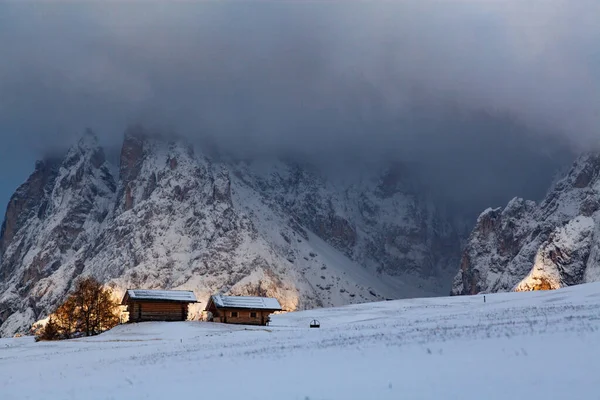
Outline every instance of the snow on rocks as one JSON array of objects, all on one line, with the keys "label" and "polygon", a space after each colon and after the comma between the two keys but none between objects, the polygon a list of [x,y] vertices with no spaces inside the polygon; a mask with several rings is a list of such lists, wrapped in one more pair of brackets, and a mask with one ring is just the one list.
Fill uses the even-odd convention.
[{"label": "snow on rocks", "polygon": [[536,256],[533,267],[528,276],[516,285],[515,291],[523,291],[540,289],[549,290],[580,283],[582,283],[590,250],[595,224],[593,218],[580,216],[568,222],[565,226],[557,228],[540,248]]}]

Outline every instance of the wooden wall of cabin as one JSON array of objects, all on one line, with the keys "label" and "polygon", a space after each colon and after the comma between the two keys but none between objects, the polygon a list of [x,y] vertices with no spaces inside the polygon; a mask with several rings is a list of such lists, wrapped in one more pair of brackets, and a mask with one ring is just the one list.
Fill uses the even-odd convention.
[{"label": "wooden wall of cabin", "polygon": [[129,322],[152,321],[183,321],[188,319],[188,303],[164,302],[141,302],[133,301],[128,303],[127,311],[129,312]]},{"label": "wooden wall of cabin", "polygon": [[[258,325],[265,325],[267,321],[269,316],[273,312],[261,310],[234,309],[221,310],[223,309],[213,312],[213,322],[219,322],[235,324]],[[231,313],[237,313],[237,317],[233,317]],[[250,313],[256,313],[256,317],[252,317]]]}]

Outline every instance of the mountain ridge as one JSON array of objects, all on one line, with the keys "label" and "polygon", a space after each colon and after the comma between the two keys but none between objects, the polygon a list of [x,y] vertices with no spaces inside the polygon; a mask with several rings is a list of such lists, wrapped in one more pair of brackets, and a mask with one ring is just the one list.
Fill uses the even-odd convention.
[{"label": "mountain ridge", "polygon": [[[393,298],[443,294],[459,253],[448,251],[458,235],[430,201],[415,194],[401,171],[368,178],[363,185],[338,185],[312,171],[308,166],[279,161],[268,161],[266,169],[250,164],[214,161],[184,141],[151,134],[141,126],[132,126],[125,132],[118,168],[110,164],[93,133],[89,132],[60,159],[41,161],[31,176],[15,193],[8,207],[0,241],[0,335],[7,335],[26,330],[32,322],[47,315],[66,295],[76,277],[91,275],[112,287],[117,295],[129,287],[191,289],[201,300],[216,292],[275,296],[289,310],[340,305]],[[191,311],[195,318],[203,303]]]},{"label": "mountain ridge", "polygon": [[[51,157],[37,162],[34,171],[10,199],[0,233],[0,336],[26,331],[32,322],[47,315],[59,304],[79,276],[94,276],[114,289],[117,296],[130,287],[193,290],[201,300],[216,292],[238,295],[264,295],[277,297],[287,310],[334,306],[389,299],[450,294],[457,295],[519,290],[553,289],[600,279],[600,250],[597,239],[600,229],[600,154],[591,152],[580,157],[562,179],[558,179],[540,203],[514,197],[505,208],[487,209],[480,215],[461,253],[465,222],[436,203],[416,177],[401,164],[390,164],[378,170],[354,168],[353,179],[335,180],[307,163],[280,159],[240,160],[213,159],[184,140],[151,133],[141,126],[131,126],[125,132],[117,166],[109,161],[93,132],[89,131],[61,157]],[[191,318],[197,318],[202,302],[192,309]]]}]

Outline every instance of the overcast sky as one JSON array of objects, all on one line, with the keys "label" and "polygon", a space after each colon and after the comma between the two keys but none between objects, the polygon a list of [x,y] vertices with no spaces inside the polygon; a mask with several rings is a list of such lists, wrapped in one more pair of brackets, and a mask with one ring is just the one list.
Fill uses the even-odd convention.
[{"label": "overcast sky", "polygon": [[106,145],[117,146],[127,124],[141,122],[193,138],[210,137],[224,150],[256,156],[293,153],[323,160],[373,158],[406,160],[420,163],[427,178],[458,201],[475,198],[477,206],[505,201],[514,195],[539,197],[557,169],[574,152],[597,147],[600,138],[600,6],[598,0],[412,1],[397,2],[151,2],[36,3],[0,2],[0,206],[4,207],[15,187],[32,171],[34,159],[63,148],[90,126]]}]

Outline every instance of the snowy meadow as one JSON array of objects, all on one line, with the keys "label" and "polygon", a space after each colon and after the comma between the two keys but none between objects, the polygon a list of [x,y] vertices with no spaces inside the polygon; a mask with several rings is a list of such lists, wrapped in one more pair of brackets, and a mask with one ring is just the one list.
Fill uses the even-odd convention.
[{"label": "snowy meadow", "polygon": [[[0,339],[0,399],[164,399],[182,397],[233,399],[321,400],[338,399],[532,399],[599,399],[600,380],[597,375],[600,364],[600,282],[555,291],[497,294],[480,296],[414,299],[383,302],[275,315],[270,327],[253,327],[194,322],[124,324],[96,337],[58,342],[35,342],[31,337]],[[321,329],[309,329],[312,319],[320,320]]]}]

